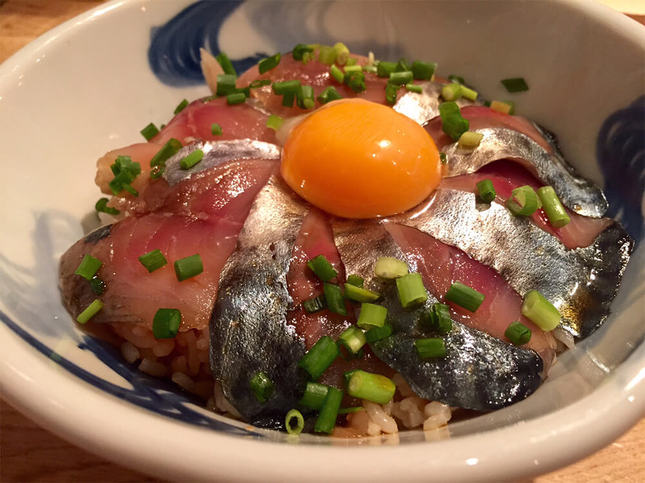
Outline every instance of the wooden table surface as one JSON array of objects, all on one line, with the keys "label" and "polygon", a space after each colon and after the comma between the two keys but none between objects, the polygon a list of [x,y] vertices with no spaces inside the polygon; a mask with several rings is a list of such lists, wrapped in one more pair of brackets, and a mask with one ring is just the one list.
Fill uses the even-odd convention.
[{"label": "wooden table surface", "polygon": [[[0,400],[0,482],[52,481],[76,481],[115,482],[158,481],[127,469],[90,454],[66,442],[41,428],[4,402]],[[99,4],[103,0],[0,0],[0,63],[24,45],[58,24]],[[627,481],[640,482],[645,481],[645,418],[640,423],[618,440],[595,454],[573,465],[535,479],[538,483],[580,481]],[[645,18],[637,17],[644,24]]]}]

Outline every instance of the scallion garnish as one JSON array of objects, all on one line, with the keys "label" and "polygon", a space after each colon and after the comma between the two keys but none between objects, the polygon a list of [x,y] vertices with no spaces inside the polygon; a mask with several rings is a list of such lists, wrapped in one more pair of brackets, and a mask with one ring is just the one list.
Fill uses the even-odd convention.
[{"label": "scallion garnish", "polygon": [[444,357],[446,354],[446,350],[444,341],[440,338],[426,338],[424,339],[419,339],[415,340],[415,346],[419,357],[423,359]]},{"label": "scallion garnish", "polygon": [[359,65],[346,65],[344,69],[345,73],[354,72],[363,72],[363,70],[361,66]]},{"label": "scallion garnish", "polygon": [[273,114],[271,114],[268,118],[266,122],[266,126],[271,129],[275,131],[279,130],[282,125],[284,121],[285,120],[281,117],[277,115]]},{"label": "scallion garnish", "polygon": [[484,179],[476,183],[476,193],[479,200],[485,203],[491,203],[496,197],[496,192],[493,185],[492,181],[489,179]]},{"label": "scallion garnish", "polygon": [[334,45],[334,49],[336,53],[336,57],[335,62],[339,65],[343,66],[348,62],[349,58],[350,52],[347,46],[340,42],[339,42]]},{"label": "scallion garnish", "polygon": [[347,315],[347,311],[345,305],[345,303],[340,287],[337,285],[325,282],[323,288],[326,304],[329,310],[335,313],[342,315]]},{"label": "scallion garnish", "polygon": [[93,293],[100,296],[104,293],[106,289],[106,282],[96,275],[89,281],[90,285],[91,290],[92,289]]},{"label": "scallion garnish", "polygon": [[538,189],[537,193],[542,203],[542,206],[552,226],[556,228],[560,228],[566,225],[570,222],[570,218],[566,210],[562,204],[552,186],[543,186]]},{"label": "scallion garnish", "polygon": [[538,196],[532,187],[528,185],[522,186],[512,190],[511,197],[506,202],[506,206],[514,215],[521,216],[531,216],[538,208]]},{"label": "scallion garnish", "polygon": [[560,322],[560,312],[541,294],[535,290],[531,290],[525,295],[521,309],[521,313],[544,331],[550,331],[556,328]]},{"label": "scallion garnish", "polygon": [[389,78],[391,73],[395,72],[396,67],[396,63],[392,62],[380,61],[377,66],[377,77],[387,77]]},{"label": "scallion garnish", "polygon": [[350,274],[347,278],[347,284],[349,284],[358,287],[363,288],[364,284],[364,279],[358,275],[354,274]]},{"label": "scallion garnish", "polygon": [[269,85],[271,84],[271,80],[269,79],[257,79],[253,81],[248,85],[248,89],[254,89]]},{"label": "scallion garnish", "polygon": [[507,90],[508,92],[512,93],[526,91],[530,89],[524,78],[519,78],[510,78],[501,80],[501,82]]},{"label": "scallion garnish", "polygon": [[406,84],[405,87],[408,91],[416,93],[422,93],[423,91],[423,89],[421,85],[410,84]]},{"label": "scallion garnish", "polygon": [[380,298],[379,294],[355,285],[349,283],[349,282],[345,284],[345,297],[351,300],[358,302],[374,302]]},{"label": "scallion garnish", "polygon": [[222,135],[223,133],[222,127],[217,123],[212,123],[211,126],[211,134],[214,135]]},{"label": "scallion garnish", "polygon": [[357,354],[360,350],[366,343],[366,338],[364,332],[356,326],[350,326],[344,331],[339,335],[338,342],[342,343],[352,354]]},{"label": "scallion garnish", "polygon": [[328,65],[333,65],[336,60],[336,51],[333,47],[327,46],[320,46],[318,53],[318,60],[322,63]]},{"label": "scallion garnish", "polygon": [[159,249],[155,249],[139,257],[138,258],[140,262],[147,270],[150,273],[166,265],[167,261],[163,254]]},{"label": "scallion garnish", "polygon": [[465,131],[460,137],[458,141],[458,145],[463,148],[469,149],[473,149],[477,147],[480,143],[483,138],[483,134],[471,131]]},{"label": "scallion garnish", "polygon": [[313,297],[302,302],[303,309],[308,313],[314,313],[323,310],[325,307],[325,299],[323,295],[318,295],[320,296]]},{"label": "scallion garnish", "polygon": [[77,316],[76,321],[81,324],[85,324],[101,310],[104,306],[103,302],[99,299],[95,299],[95,300]]},{"label": "scallion garnish", "polygon": [[228,106],[229,105],[234,105],[244,103],[247,97],[247,95],[243,92],[236,92],[229,94],[226,97]]},{"label": "scallion garnish", "polygon": [[237,73],[232,63],[229,58],[224,52],[221,52],[215,57],[220,65],[224,73],[230,75],[237,76]]},{"label": "scallion garnish", "polygon": [[389,78],[388,83],[400,86],[410,83],[413,79],[413,75],[412,71],[406,70],[407,71],[394,72],[390,74]]},{"label": "scallion garnish", "polygon": [[465,83],[465,81],[463,77],[451,74],[451,75],[448,76],[448,79],[452,82],[458,83],[464,85]]},{"label": "scallion garnish", "polygon": [[268,71],[274,68],[279,64],[281,57],[281,53],[277,53],[272,56],[266,58],[259,62],[258,67],[260,75]]},{"label": "scallion garnish", "polygon": [[371,328],[365,333],[366,339],[368,344],[371,344],[377,341],[384,339],[388,337],[392,334],[393,330],[392,326],[388,322],[384,322],[386,323],[381,327],[375,327]]},{"label": "scallion garnish", "polygon": [[91,280],[98,271],[102,264],[100,260],[86,253],[83,258],[74,273],[79,275],[87,280]]},{"label": "scallion garnish", "polygon": [[292,107],[296,98],[296,93],[285,93],[283,96],[282,102],[282,106],[287,107]]},{"label": "scallion garnish", "polygon": [[439,105],[439,110],[442,122],[442,130],[456,142],[464,132],[468,131],[469,125],[469,121],[461,116],[461,113],[458,105],[454,102],[444,102]]},{"label": "scallion garnish", "polygon": [[379,374],[370,373],[362,370],[356,370],[352,372],[347,385],[348,389],[348,394],[353,397],[370,401],[380,404],[386,404],[391,400],[394,395],[396,388],[395,384],[388,378]]},{"label": "scallion garnish", "polygon": [[[292,409],[287,412],[285,419],[285,427],[288,434],[300,434],[304,428],[305,423],[303,415],[296,409]],[[295,419],[295,426],[292,424]]]},{"label": "scallion garnish", "polygon": [[478,98],[478,93],[474,90],[462,85],[461,88],[461,96],[472,101],[474,101]]},{"label": "scallion garnish", "polygon": [[362,65],[362,70],[369,73],[376,74],[377,72],[377,67],[374,65],[364,65],[363,67]]},{"label": "scallion garnish", "polygon": [[440,152],[439,154],[440,158],[440,162],[443,164],[447,164],[447,156],[445,152]]},{"label": "scallion garnish", "polygon": [[190,169],[197,164],[203,159],[204,154],[201,149],[196,149],[184,157],[180,161],[180,165],[181,169],[186,170]]},{"label": "scallion garnish", "polygon": [[329,86],[319,95],[317,99],[321,104],[325,104],[334,100],[342,99],[342,96],[338,92],[333,86]]},{"label": "scallion garnish", "polygon": [[291,80],[287,81],[274,82],[272,85],[272,89],[274,93],[278,95],[291,94],[296,94],[301,84],[299,80]]},{"label": "scallion garnish", "polygon": [[306,56],[305,54],[310,54],[315,50],[312,46],[305,44],[298,44],[293,48],[292,55],[295,60],[304,61]]},{"label": "scallion garnish", "polygon": [[411,309],[420,306],[427,300],[428,296],[419,273],[411,273],[396,279],[396,283],[398,295],[401,304],[404,309]]},{"label": "scallion garnish", "polygon": [[406,263],[393,257],[379,257],[374,266],[375,275],[380,278],[387,279],[393,279],[401,277],[409,273],[408,267]]},{"label": "scallion garnish", "polygon": [[414,61],[412,64],[411,69],[412,70],[414,79],[419,80],[430,80],[434,74],[437,64],[418,61]]},{"label": "scallion garnish", "polygon": [[400,72],[411,71],[411,67],[408,61],[404,58],[400,58],[396,65],[395,72]]},{"label": "scallion garnish", "polygon": [[174,267],[176,275],[178,281],[182,281],[195,276],[203,272],[203,265],[202,260],[199,254],[195,254],[181,259],[174,262]]},{"label": "scallion garnish", "polygon": [[365,74],[361,71],[351,71],[346,73],[344,77],[344,81],[354,92],[359,93],[365,91],[366,87],[365,82]]},{"label": "scallion garnish", "polygon": [[388,83],[386,86],[385,90],[386,98],[386,102],[389,104],[393,104],[396,102],[397,98],[398,91],[400,86],[394,84]]},{"label": "scallion garnish", "polygon": [[343,395],[342,391],[333,387],[330,387],[327,394],[324,402],[314,426],[314,431],[320,433],[331,433],[335,426]]},{"label": "scallion garnish", "polygon": [[160,339],[175,338],[181,323],[181,312],[176,309],[162,308],[157,310],[153,319],[153,334],[156,339]]},{"label": "scallion garnish", "polygon": [[493,100],[490,104],[489,108],[495,111],[506,114],[512,115],[514,112],[514,104],[510,102]]},{"label": "scallion garnish", "polygon": [[109,202],[108,198],[103,197],[98,200],[95,205],[95,210],[98,212],[103,212],[107,214],[113,215],[117,215],[121,212],[117,209],[112,207],[107,206],[108,201]]},{"label": "scallion garnish", "polygon": [[505,336],[515,345],[523,345],[529,342],[531,338],[531,330],[523,324],[518,321],[511,323],[508,327],[505,332]]},{"label": "scallion garnish", "polygon": [[319,279],[325,282],[329,281],[337,276],[338,274],[331,264],[324,255],[319,255],[307,261],[307,266],[312,270]]},{"label": "scallion garnish", "polygon": [[183,99],[176,107],[174,111],[174,114],[177,115],[187,107],[189,103],[187,99]]},{"label": "scallion garnish", "polygon": [[155,179],[161,177],[165,168],[165,162],[179,150],[182,146],[181,142],[174,138],[170,138],[164,145],[152,158],[150,162],[151,170],[151,178]]},{"label": "scallion garnish", "polygon": [[313,380],[317,380],[322,374],[333,362],[339,354],[339,350],[337,345],[331,337],[327,336],[322,336],[306,354],[302,357],[298,363],[299,367],[303,368],[310,375]]},{"label": "scallion garnish", "polygon": [[450,84],[445,84],[442,88],[441,92],[441,96],[447,101],[452,101],[456,100],[460,98],[462,94],[462,86],[457,83],[448,83]]},{"label": "scallion garnish", "polygon": [[237,78],[236,75],[230,74],[221,74],[217,76],[217,84],[216,95],[220,97],[229,95],[235,91]]},{"label": "scallion garnish", "polygon": [[420,316],[420,321],[422,325],[441,334],[447,334],[452,328],[452,319],[451,321],[449,306],[441,303],[435,303],[430,308],[423,311]]},{"label": "scallion garnish", "polygon": [[300,88],[297,94],[297,105],[303,109],[309,109],[313,108],[315,104],[313,86],[304,85],[299,87]]},{"label": "scallion garnish", "polygon": [[274,385],[268,375],[263,372],[257,372],[249,381],[249,385],[256,399],[261,403],[266,403],[273,393],[274,389]]},{"label": "scallion garnish", "polygon": [[151,122],[143,128],[140,132],[144,138],[148,141],[154,137],[159,133],[159,130],[154,123]]},{"label": "scallion garnish", "polygon": [[369,303],[362,303],[357,323],[358,326],[365,329],[369,329],[373,327],[382,327],[385,323],[387,316],[387,308],[382,306]]},{"label": "scallion garnish", "polygon": [[306,387],[305,391],[299,402],[299,405],[315,410],[321,409],[328,391],[329,386],[314,382],[308,381]]},{"label": "scallion garnish", "polygon": [[339,409],[338,415],[342,415],[354,413],[365,410],[364,407],[360,406],[355,406],[357,407],[348,407]]},{"label": "scallion garnish", "polygon": [[334,64],[332,64],[330,68],[330,74],[337,82],[342,84],[344,80],[344,74],[341,69]]},{"label": "scallion garnish", "polygon": [[353,57],[349,57],[345,65],[348,66],[352,66],[357,65],[357,59]]},{"label": "scallion garnish", "polygon": [[449,289],[445,296],[445,300],[453,303],[474,313],[480,306],[485,299],[485,295],[470,287],[460,282],[454,282]]},{"label": "scallion garnish", "polygon": [[139,174],[141,171],[140,163],[132,161],[130,156],[118,156],[115,161],[110,167],[115,177],[109,183],[110,188],[115,195],[117,195],[124,190],[138,197],[138,192],[130,185]]}]

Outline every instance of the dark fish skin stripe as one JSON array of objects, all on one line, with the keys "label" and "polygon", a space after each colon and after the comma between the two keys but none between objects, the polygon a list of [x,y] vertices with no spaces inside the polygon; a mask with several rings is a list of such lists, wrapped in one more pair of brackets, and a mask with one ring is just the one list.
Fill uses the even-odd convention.
[{"label": "dark fish skin stripe", "polygon": [[94,230],[84,237],[84,242],[89,243],[95,244],[102,239],[107,237],[110,235],[113,225],[109,224],[111,225],[106,225],[98,228]]},{"label": "dark fish skin stripe", "polygon": [[[402,309],[393,282],[379,280],[373,274],[373,263],[378,256],[392,256],[406,261],[413,272],[417,269],[415,260],[403,253],[382,225],[368,222],[352,223],[337,221],[333,225],[335,239],[338,250],[347,272],[357,274],[365,279],[366,287],[375,290],[383,296],[381,303],[388,308],[388,320],[394,328],[393,336],[370,345],[377,357],[401,374],[419,396],[451,405],[474,410],[485,411],[501,408],[524,399],[534,392],[542,382],[543,361],[535,351],[513,346],[480,331],[453,321],[453,328],[449,334],[442,336],[447,348],[447,357],[430,360],[420,360],[413,342],[417,338],[439,336],[423,330],[418,324],[419,309],[410,312]],[[430,294],[425,308],[438,301]]]},{"label": "dark fish skin stripe", "polygon": [[[259,422],[272,420],[294,407],[301,396],[306,382],[305,373],[296,365],[306,351],[304,342],[296,333],[295,328],[287,323],[287,314],[293,301],[288,292],[286,279],[294,245],[303,220],[308,211],[307,205],[295,199],[295,195],[274,175],[257,196],[238,239],[238,245],[222,271],[218,293],[210,323],[210,363],[214,379],[221,383],[225,397],[246,419]],[[270,399],[262,405],[250,390],[249,381],[257,372],[264,372],[273,382],[276,388]]]}]

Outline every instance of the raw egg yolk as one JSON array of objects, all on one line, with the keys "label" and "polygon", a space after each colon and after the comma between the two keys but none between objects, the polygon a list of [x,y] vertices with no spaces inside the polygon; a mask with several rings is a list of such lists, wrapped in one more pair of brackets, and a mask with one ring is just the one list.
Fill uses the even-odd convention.
[{"label": "raw egg yolk", "polygon": [[441,165],[438,151],[431,137],[420,125],[389,107],[359,99],[335,101],[313,113],[293,129],[284,146],[281,168],[282,175],[290,187],[309,202],[331,214],[348,218],[367,218],[387,216],[408,210],[423,201],[439,184],[441,177]]}]

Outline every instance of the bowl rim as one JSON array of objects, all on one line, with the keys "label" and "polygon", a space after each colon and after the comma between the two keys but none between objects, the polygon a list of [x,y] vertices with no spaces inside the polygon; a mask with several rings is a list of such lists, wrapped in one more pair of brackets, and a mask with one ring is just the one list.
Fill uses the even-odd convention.
[{"label": "bowl rim", "polygon": [[[481,433],[436,442],[414,443],[396,446],[331,446],[289,444],[245,439],[220,433],[166,418],[108,395],[74,376],[39,353],[5,326],[0,323],[0,339],[6,341],[0,363],[0,395],[10,403],[42,426],[86,450],[137,471],[142,471],[159,477],[209,479],[215,474],[227,480],[278,479],[289,481],[301,480],[305,474],[314,479],[345,478],[360,481],[375,481],[396,473],[401,481],[415,480],[440,481],[449,473],[452,480],[495,479],[542,474],[578,459],[602,447],[625,431],[645,414],[645,342],[641,344],[602,384],[588,395],[568,406],[532,420]],[[110,0],[52,29],[17,52],[0,65],[0,86],[18,75],[19,68],[60,36],[109,12],[132,3],[146,3],[139,0]],[[555,0],[560,4],[584,13],[600,23],[611,26],[630,43],[640,38],[645,46],[645,30],[636,22],[600,4],[577,2],[573,0]],[[263,470],[260,475],[241,474],[240,470],[251,454],[255,465]],[[527,451],[518,455],[516,429],[521,426]],[[191,451],[183,451],[179,460],[174,451],[177,440],[187,442]],[[118,414],[126,417],[104,422],[101,414]],[[369,457],[369,465],[356,465],[357,458]],[[323,460],[334,464],[317,464],[315,475],[311,471],[311,465]],[[155,435],[155,451],[150,450],[150,433]],[[493,435],[498,445],[493,453],[489,449]],[[603,400],[602,408],[588,403],[592,400]],[[95,437],[97,428],[102,432],[100,438]],[[544,428],[560,428],[546,432]],[[88,407],[102,408],[89,411]]]}]

